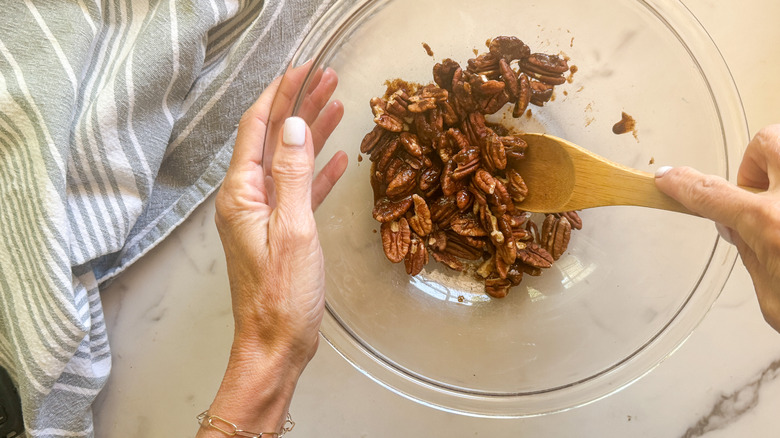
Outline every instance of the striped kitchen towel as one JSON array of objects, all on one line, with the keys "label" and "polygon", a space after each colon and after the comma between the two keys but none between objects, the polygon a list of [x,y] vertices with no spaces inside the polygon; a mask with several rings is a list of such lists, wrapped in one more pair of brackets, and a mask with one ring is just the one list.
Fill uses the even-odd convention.
[{"label": "striped kitchen towel", "polygon": [[21,393],[26,433],[34,437],[93,436],[91,405],[107,378],[112,364],[99,293],[100,285],[126,268],[162,239],[219,185],[229,162],[237,121],[265,85],[280,73],[312,23],[333,0],[78,0],[66,1],[0,0],[0,365],[9,372]]}]

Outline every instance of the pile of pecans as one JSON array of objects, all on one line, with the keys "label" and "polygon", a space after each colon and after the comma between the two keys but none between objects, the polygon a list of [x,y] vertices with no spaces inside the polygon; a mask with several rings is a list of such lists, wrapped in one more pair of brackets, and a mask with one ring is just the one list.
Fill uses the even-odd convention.
[{"label": "pile of pecans", "polygon": [[455,270],[470,272],[484,281],[486,293],[497,298],[506,296],[510,288],[520,283],[524,274],[539,275],[564,253],[573,229],[581,229],[582,223],[576,212],[546,215],[540,231],[530,215],[517,206],[527,196],[528,190],[521,175],[512,166],[512,162],[524,159],[527,146],[520,135],[514,134],[501,125],[488,123],[485,118],[511,104],[513,117],[521,116],[530,104],[542,106],[552,98],[554,87],[565,82],[564,73],[570,70],[567,61],[559,56],[531,52],[528,46],[515,37],[500,36],[488,41],[489,51],[469,60],[465,69],[449,58],[433,66],[434,84],[420,85],[396,80],[390,83],[384,97],[370,100],[376,126],[362,139],[361,153],[369,155],[371,162],[370,180],[374,197],[373,217],[379,221],[383,250],[392,263],[404,262],[408,274],[417,275],[429,261],[429,256]]}]

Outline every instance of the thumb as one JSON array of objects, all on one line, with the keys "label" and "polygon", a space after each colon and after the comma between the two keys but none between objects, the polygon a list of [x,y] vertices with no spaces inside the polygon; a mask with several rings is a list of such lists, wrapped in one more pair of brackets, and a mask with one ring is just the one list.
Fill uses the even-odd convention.
[{"label": "thumb", "polygon": [[282,135],[280,137],[279,144],[275,149],[272,165],[272,173],[276,194],[277,206],[285,210],[293,212],[311,212],[311,189],[313,176],[314,160],[313,144],[311,134],[304,120],[298,117],[290,117],[284,122]]},{"label": "thumb", "polygon": [[676,200],[695,213],[731,228],[738,229],[743,214],[754,206],[756,201],[755,195],[737,187],[724,179],[713,175],[706,175],[688,167],[679,167],[675,168],[663,167],[656,172],[656,185],[660,190]]}]

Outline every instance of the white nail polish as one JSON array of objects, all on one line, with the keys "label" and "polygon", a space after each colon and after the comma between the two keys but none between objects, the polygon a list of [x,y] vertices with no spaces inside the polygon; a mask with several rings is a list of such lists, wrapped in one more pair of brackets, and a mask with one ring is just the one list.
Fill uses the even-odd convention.
[{"label": "white nail polish", "polygon": [[305,143],[306,137],[306,123],[301,117],[290,117],[285,120],[283,131],[283,141],[286,145],[295,146],[301,146]]},{"label": "white nail polish", "polygon": [[670,166],[662,166],[657,169],[655,173],[655,177],[658,178],[662,177],[672,169],[672,167]]}]

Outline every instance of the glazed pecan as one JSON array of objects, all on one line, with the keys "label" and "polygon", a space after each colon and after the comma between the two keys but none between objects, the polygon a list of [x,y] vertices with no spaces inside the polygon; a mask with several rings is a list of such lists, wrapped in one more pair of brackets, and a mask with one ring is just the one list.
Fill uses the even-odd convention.
[{"label": "glazed pecan", "polygon": [[398,171],[388,183],[386,191],[386,195],[391,199],[399,199],[410,195],[417,185],[417,178],[418,172],[406,164],[404,162]]},{"label": "glazed pecan", "polygon": [[456,70],[460,69],[460,65],[454,60],[448,58],[439,63],[435,64],[433,68],[433,79],[438,86],[445,89],[451,90],[453,77]]},{"label": "glazed pecan", "polygon": [[414,215],[409,218],[408,221],[410,227],[416,234],[422,237],[426,236],[431,233],[433,226],[431,218],[431,214],[426,202],[423,198],[416,194],[412,194],[412,198],[414,206]]},{"label": "glazed pecan", "polygon": [[531,103],[537,106],[542,106],[552,98],[553,90],[553,86],[534,80],[530,80],[530,88],[531,92],[530,103]]},{"label": "glazed pecan", "polygon": [[443,228],[448,228],[451,220],[455,217],[458,212],[458,210],[455,198],[450,196],[442,196],[434,200],[429,206],[432,221]]},{"label": "glazed pecan", "polygon": [[465,183],[462,180],[455,178],[455,172],[457,165],[453,159],[448,160],[445,164],[440,178],[442,193],[447,196],[453,196],[465,187]]},{"label": "glazed pecan", "polygon": [[563,216],[558,216],[551,214],[547,214],[542,226],[540,245],[551,254],[554,260],[558,260],[568,247],[572,228],[567,218]]},{"label": "glazed pecan", "polygon": [[441,171],[441,167],[438,163],[434,163],[429,167],[425,168],[420,175],[418,186],[420,191],[426,196],[430,197],[435,191],[439,189],[439,183]]},{"label": "glazed pecan", "polygon": [[453,172],[452,177],[457,180],[460,180],[468,176],[474,172],[476,172],[479,167],[481,154],[479,148],[469,145],[457,152],[452,158],[457,167]]},{"label": "glazed pecan", "polygon": [[413,202],[411,196],[396,201],[392,201],[387,198],[383,198],[376,202],[373,211],[373,217],[379,222],[385,223],[387,222],[394,221],[404,215],[410,208]]},{"label": "glazed pecan", "polygon": [[472,245],[471,242],[482,242],[474,239],[465,239],[461,236],[451,233],[447,233],[447,244],[443,252],[462,259],[469,260],[477,260],[481,258],[483,252],[481,247]]},{"label": "glazed pecan", "polygon": [[499,66],[502,78],[506,86],[505,88],[509,96],[511,102],[517,102],[520,95],[520,86],[517,75],[510,66],[509,62],[502,57],[499,61]]},{"label": "glazed pecan", "polygon": [[455,194],[456,199],[456,204],[459,211],[465,211],[469,209],[472,205],[474,201],[474,198],[471,192],[467,189],[462,189]]},{"label": "glazed pecan", "polygon": [[476,217],[471,212],[466,214],[462,214],[456,217],[451,221],[450,226],[453,231],[459,235],[477,237],[487,235],[487,231],[482,227]]},{"label": "glazed pecan", "polygon": [[530,81],[526,74],[521,72],[517,78],[518,84],[518,97],[513,112],[513,117],[517,118],[524,114],[530,102],[532,93],[530,85]]},{"label": "glazed pecan", "polygon": [[374,114],[374,122],[379,126],[386,130],[393,132],[402,132],[404,124],[402,119],[386,111],[386,101],[376,97],[371,100],[371,107]]},{"label": "glazed pecan", "polygon": [[534,53],[521,60],[519,64],[521,68],[524,71],[550,76],[563,74],[569,70],[568,62],[563,58],[557,55],[552,55],[541,53]]},{"label": "glazed pecan", "polygon": [[398,221],[386,222],[381,225],[380,230],[384,252],[387,258],[393,263],[399,263],[405,258],[409,250],[411,240],[411,232],[408,224],[405,218],[402,218]]},{"label": "glazed pecan", "polygon": [[577,230],[581,230],[583,224],[582,220],[576,211],[570,211],[568,212],[559,213],[563,216],[567,218],[570,223],[572,228]]},{"label": "glazed pecan", "polygon": [[401,144],[408,153],[415,157],[419,158],[423,156],[423,151],[417,136],[408,132],[402,132],[399,137]]},{"label": "glazed pecan", "polygon": [[500,278],[489,278],[485,280],[485,290],[487,294],[494,298],[504,298],[508,294],[511,284],[509,280]]},{"label": "glazed pecan", "polygon": [[405,267],[407,274],[414,276],[420,273],[425,265],[428,263],[428,252],[422,239],[414,233],[411,233],[410,244],[404,260]]},{"label": "glazed pecan", "polygon": [[517,251],[517,258],[523,263],[534,268],[547,268],[551,267],[554,260],[552,256],[543,248],[534,242],[528,242],[523,249]]},{"label": "glazed pecan", "polygon": [[507,179],[507,189],[513,201],[517,203],[521,203],[524,200],[528,193],[528,188],[519,172],[511,167],[506,173]]},{"label": "glazed pecan", "polygon": [[525,156],[525,151],[527,148],[527,144],[523,138],[518,135],[510,135],[508,136],[500,136],[499,138],[504,146],[507,159],[516,160],[522,160]]},{"label": "glazed pecan", "polygon": [[489,51],[504,58],[508,61],[525,58],[531,54],[530,48],[521,40],[513,36],[499,36],[492,39],[489,44]]},{"label": "glazed pecan", "polygon": [[365,135],[361,143],[360,150],[361,153],[366,154],[370,153],[380,142],[384,136],[389,135],[389,132],[380,126],[376,125],[369,133]]},{"label": "glazed pecan", "polygon": [[465,268],[462,262],[452,255],[444,252],[436,250],[432,250],[431,253],[433,257],[436,261],[441,263],[456,271],[463,271]]}]

